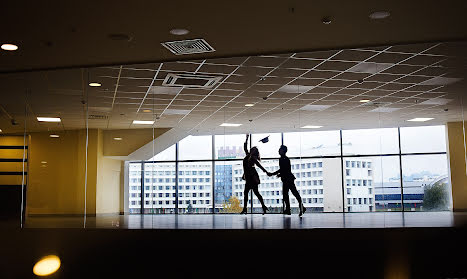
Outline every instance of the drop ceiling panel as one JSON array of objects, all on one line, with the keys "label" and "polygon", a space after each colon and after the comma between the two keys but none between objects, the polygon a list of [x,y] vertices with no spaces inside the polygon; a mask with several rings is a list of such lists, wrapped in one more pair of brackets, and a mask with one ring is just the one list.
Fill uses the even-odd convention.
[{"label": "drop ceiling panel", "polygon": [[[116,129],[140,127],[131,124],[134,119],[154,119],[156,114],[161,118],[155,122],[157,127],[182,127],[204,132],[218,129],[220,123],[227,121],[245,124],[236,130],[244,132],[254,127],[258,130],[290,129],[304,122],[318,122],[325,127],[356,126],[375,125],[375,115],[381,115],[385,123],[405,123],[406,118],[418,115],[430,115],[438,119],[459,116],[458,94],[466,91],[465,81],[452,78],[465,76],[465,68],[462,63],[452,63],[452,68],[426,66],[446,58],[434,52],[427,54],[419,54],[429,46],[418,46],[398,46],[390,48],[390,52],[386,51],[387,47],[378,47],[365,50],[359,49],[249,57],[244,65],[236,67],[245,61],[246,57],[163,63],[153,86],[148,88],[160,64],[134,65],[123,65],[120,74],[120,66],[89,69],[90,78],[102,83],[102,87],[90,88],[84,79],[81,69],[10,75],[0,81],[0,90],[5,93],[2,105],[19,120],[24,109],[19,98],[25,94],[24,84],[18,85],[18,81],[29,79],[32,93],[28,100],[34,114],[59,115],[63,118],[63,125],[52,126],[60,129],[79,128],[84,126],[85,108],[81,103],[84,97],[89,103],[89,113],[106,115],[110,119],[89,121],[90,127]],[[208,89],[162,86],[163,77],[169,72],[198,73],[217,75],[224,77],[219,83]],[[44,130],[51,127],[31,119],[30,129]],[[368,99],[381,105],[365,104],[358,102],[362,99]],[[373,67],[369,72],[361,72],[358,68]],[[393,65],[415,54],[417,55],[401,64]],[[459,47],[439,48],[440,52]],[[14,129],[7,126],[0,128],[5,131]],[[323,61],[336,54],[330,61]],[[449,113],[443,110],[449,106]],[[245,104],[255,104],[246,108]]]}]

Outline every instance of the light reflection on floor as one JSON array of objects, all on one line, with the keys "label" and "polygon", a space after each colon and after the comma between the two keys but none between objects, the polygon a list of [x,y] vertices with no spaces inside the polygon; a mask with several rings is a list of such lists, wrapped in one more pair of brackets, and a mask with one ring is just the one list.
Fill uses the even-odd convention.
[{"label": "light reflection on floor", "polygon": [[389,228],[412,227],[450,227],[467,225],[467,213],[437,212],[377,212],[375,213],[314,213],[306,214],[301,218],[296,215],[287,216],[278,214],[254,215],[223,214],[183,215],[105,215],[86,218],[86,225],[83,217],[43,216],[26,217],[25,228],[91,228],[114,229],[309,229],[332,228]]}]

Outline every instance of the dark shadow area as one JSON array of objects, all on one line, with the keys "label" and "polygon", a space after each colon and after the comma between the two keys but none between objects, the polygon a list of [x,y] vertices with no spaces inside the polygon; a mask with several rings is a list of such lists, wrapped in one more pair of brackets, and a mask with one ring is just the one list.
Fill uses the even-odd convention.
[{"label": "dark shadow area", "polygon": [[274,230],[143,230],[45,229],[3,230],[1,234],[2,243],[1,278],[31,278],[33,266],[36,260],[45,255],[56,254],[62,259],[62,268],[52,278],[160,278],[164,275],[174,278],[220,278],[227,277],[262,278],[284,276],[305,276],[309,278],[384,278],[386,274],[395,273],[408,275],[400,278],[461,278],[467,276],[464,254],[467,248],[465,237],[467,231],[465,226],[450,228],[359,229]]}]

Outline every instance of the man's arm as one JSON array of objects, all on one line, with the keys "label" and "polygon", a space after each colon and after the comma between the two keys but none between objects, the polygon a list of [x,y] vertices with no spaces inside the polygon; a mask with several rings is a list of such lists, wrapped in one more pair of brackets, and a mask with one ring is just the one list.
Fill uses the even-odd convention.
[{"label": "man's arm", "polygon": [[276,175],[280,176],[281,175],[281,171],[283,168],[281,158],[279,161],[279,169],[276,171],[272,173],[271,172],[271,177],[272,175]]}]

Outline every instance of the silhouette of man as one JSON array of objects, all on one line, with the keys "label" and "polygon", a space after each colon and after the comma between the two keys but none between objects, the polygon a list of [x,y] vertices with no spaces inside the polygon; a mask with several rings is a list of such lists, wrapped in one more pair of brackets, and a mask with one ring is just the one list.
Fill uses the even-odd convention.
[{"label": "silhouette of man", "polygon": [[296,179],[291,171],[291,167],[290,160],[286,155],[287,151],[287,147],[285,145],[281,145],[279,149],[280,158],[279,161],[279,169],[275,172],[268,174],[269,176],[276,175],[281,178],[283,185],[283,200],[285,203],[286,207],[283,213],[291,216],[289,196],[289,189],[295,197],[299,203],[300,210],[299,215],[300,217],[305,213],[306,209],[303,205],[303,203],[299,193],[296,188],[294,181]]}]

